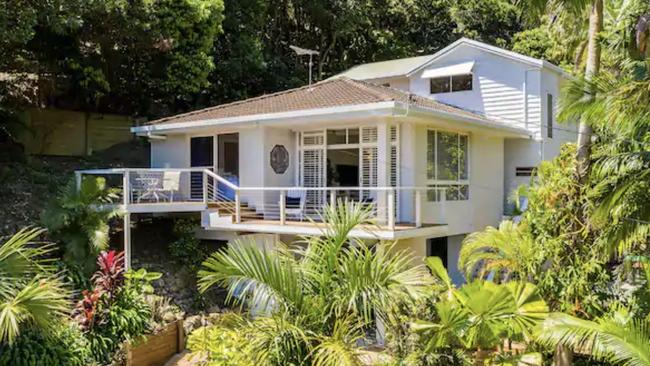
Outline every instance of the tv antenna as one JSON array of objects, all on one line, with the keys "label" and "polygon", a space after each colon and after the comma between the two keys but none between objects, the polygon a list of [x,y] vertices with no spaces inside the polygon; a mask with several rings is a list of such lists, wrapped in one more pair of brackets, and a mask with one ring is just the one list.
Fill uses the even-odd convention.
[{"label": "tv antenna", "polygon": [[315,55],[319,55],[319,52],[314,50],[308,49],[303,48],[292,45],[288,46],[299,56],[309,55],[309,86],[311,86],[312,82],[312,77],[313,57]]}]

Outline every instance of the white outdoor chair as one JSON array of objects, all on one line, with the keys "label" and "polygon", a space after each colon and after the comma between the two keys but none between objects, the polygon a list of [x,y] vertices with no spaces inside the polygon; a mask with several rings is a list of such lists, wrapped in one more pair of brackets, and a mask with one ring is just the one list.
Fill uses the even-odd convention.
[{"label": "white outdoor chair", "polygon": [[294,217],[302,221],[305,215],[306,191],[304,190],[288,190],[285,197],[285,212],[287,216]]},{"label": "white outdoor chair", "polygon": [[180,181],[181,171],[165,171],[163,175],[162,184],[160,195],[171,202],[173,202],[174,191],[179,191],[180,187]]}]

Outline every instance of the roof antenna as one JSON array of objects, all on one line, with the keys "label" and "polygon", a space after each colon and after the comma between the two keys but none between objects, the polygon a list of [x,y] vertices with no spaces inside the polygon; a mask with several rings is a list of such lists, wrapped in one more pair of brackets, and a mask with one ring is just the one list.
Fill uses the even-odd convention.
[{"label": "roof antenna", "polygon": [[314,50],[308,49],[303,48],[292,45],[289,46],[298,56],[309,55],[309,85],[311,88],[312,80],[313,55],[319,55],[319,52]]}]

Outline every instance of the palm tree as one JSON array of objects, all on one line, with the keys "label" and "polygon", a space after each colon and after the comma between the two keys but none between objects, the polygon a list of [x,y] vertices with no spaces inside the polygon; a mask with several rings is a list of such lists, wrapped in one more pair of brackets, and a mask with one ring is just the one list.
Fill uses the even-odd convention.
[{"label": "palm tree", "polygon": [[544,258],[540,258],[540,248],[523,226],[516,224],[511,221],[503,221],[498,228],[488,227],[483,231],[473,233],[465,239],[461,248],[459,259],[459,267],[465,270],[465,278],[472,278],[476,274],[480,279],[489,273],[495,273],[495,278],[506,282],[511,279],[530,280],[533,274],[539,270],[539,266],[544,262]]},{"label": "palm tree", "polygon": [[524,341],[532,337],[531,330],[545,319],[549,309],[533,284],[517,281],[500,284],[479,280],[471,282],[459,288],[454,287],[439,258],[427,258],[427,263],[435,277],[445,290],[442,294],[440,301],[435,305],[438,318],[437,322],[419,321],[412,325],[416,331],[422,332],[425,338],[427,351],[431,352],[442,349],[457,347],[474,352],[476,365],[484,365],[487,359],[497,360],[494,350],[506,340]]},{"label": "palm tree", "polygon": [[100,252],[107,249],[109,237],[109,228],[108,221],[112,218],[118,216],[119,212],[110,205],[105,205],[117,197],[106,187],[106,182],[104,178],[96,178],[94,179],[84,179],[79,190],[73,182],[67,185],[55,200],[47,207],[42,216],[42,221],[50,236],[61,244],[64,252],[64,260],[70,265],[79,267],[88,278],[95,270],[95,261]]},{"label": "palm tree", "polygon": [[373,326],[376,318],[383,319],[401,299],[416,297],[424,293],[433,282],[423,266],[411,266],[411,254],[394,248],[394,243],[381,242],[374,245],[349,237],[350,232],[359,225],[369,225],[369,211],[360,204],[340,201],[334,208],[328,207],[322,216],[327,225],[321,237],[303,237],[302,249],[292,249],[279,242],[272,248],[261,248],[253,242],[240,239],[233,241],[226,250],[213,253],[204,263],[199,275],[199,290],[204,292],[216,284],[228,288],[228,300],[247,305],[258,315],[243,328],[250,336],[251,351],[256,361],[266,364],[300,364],[333,365],[358,363],[356,340],[364,336],[364,331]]},{"label": "palm tree", "polygon": [[44,231],[37,229],[23,229],[3,243],[0,247],[0,343],[5,342],[11,344],[21,332],[21,328],[30,325],[34,325],[47,330],[57,323],[65,315],[69,312],[68,292],[64,287],[61,281],[56,275],[50,260],[44,259],[54,248],[50,245],[38,244],[33,241]]},{"label": "palm tree", "polygon": [[561,313],[554,313],[544,322],[537,335],[537,339],[540,343],[553,346],[559,344],[572,348],[581,353],[585,353],[595,358],[616,364],[628,366],[650,366],[650,323],[646,320],[633,320],[624,314],[619,313],[609,317],[600,318],[595,321],[590,321],[577,318]]},{"label": "palm tree", "polygon": [[[601,52],[602,46],[599,37],[603,29],[603,0],[527,0],[522,3],[524,11],[536,10],[537,14],[551,8],[553,10],[567,13],[580,18],[587,8],[589,15],[587,39],[586,49],[585,78],[588,82],[596,78],[599,74],[601,63]],[[579,131],[577,141],[577,149],[576,158],[578,162],[576,169],[576,176],[579,181],[583,182],[589,169],[591,141],[592,132],[591,121],[585,118],[580,118]],[[583,97],[586,99],[592,99],[596,92],[592,90],[585,90]]]}]

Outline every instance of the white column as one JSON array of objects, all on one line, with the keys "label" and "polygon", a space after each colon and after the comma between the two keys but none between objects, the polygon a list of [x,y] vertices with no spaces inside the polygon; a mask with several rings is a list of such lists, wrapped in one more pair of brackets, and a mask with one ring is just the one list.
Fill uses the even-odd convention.
[{"label": "white column", "polygon": [[[418,169],[426,169],[426,155],[416,155],[416,146],[423,141],[418,141],[416,137],[416,126],[411,123],[402,123],[400,127],[400,175],[401,186],[412,187],[423,185],[418,179],[417,175]],[[414,192],[410,190],[402,190],[400,193],[400,202],[399,202],[402,219],[413,222],[416,219],[413,214],[415,210],[413,206],[416,201]],[[419,160],[424,161],[421,167],[415,163]]]},{"label": "white column", "polygon": [[280,198],[279,202],[280,208],[279,206],[280,212],[280,223],[281,225],[285,225],[286,221],[286,191],[284,190],[280,190]]},{"label": "white column", "polygon": [[[377,126],[377,187],[390,187],[390,132],[387,120],[382,120]],[[385,191],[380,191],[377,196],[378,200],[379,220],[380,222],[389,223],[389,202],[388,204],[389,194]]]},{"label": "white column", "polygon": [[127,270],[131,269],[131,257],[132,253],[131,248],[131,217],[129,212],[126,212],[123,217],[123,223],[124,245],[124,251],[125,269]]}]

